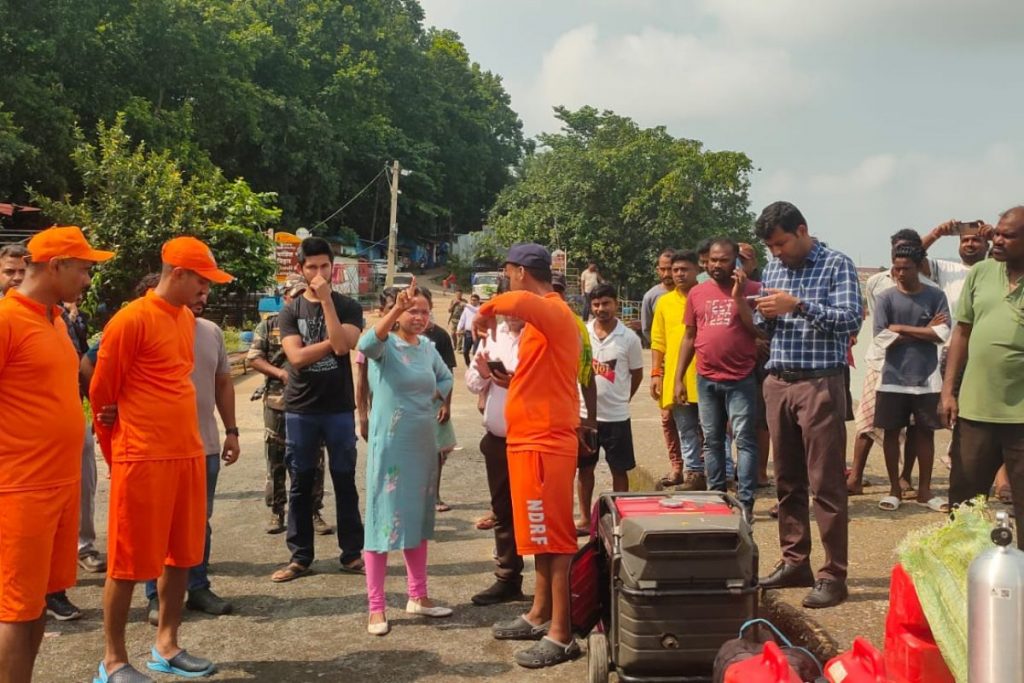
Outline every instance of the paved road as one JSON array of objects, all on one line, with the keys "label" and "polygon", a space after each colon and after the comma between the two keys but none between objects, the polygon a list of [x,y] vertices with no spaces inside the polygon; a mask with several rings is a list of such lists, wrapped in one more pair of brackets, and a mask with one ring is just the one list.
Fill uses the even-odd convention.
[{"label": "paved road", "polygon": [[[213,520],[214,538],[211,571],[214,589],[236,605],[236,613],[219,619],[189,613],[182,634],[183,645],[219,663],[218,681],[439,681],[585,680],[585,661],[530,674],[512,664],[512,654],[520,645],[491,640],[488,625],[525,610],[521,604],[476,608],[468,601],[471,595],[491,582],[491,537],[473,528],[473,521],[489,507],[483,461],[477,446],[481,431],[474,401],[462,385],[460,365],[452,414],[462,449],[453,454],[445,470],[442,492],[454,511],[440,515],[429,561],[431,596],[456,609],[453,619],[433,621],[404,615],[404,572],[399,554],[393,554],[386,592],[394,632],[384,639],[365,634],[365,586],[362,578],[336,572],[336,537],[317,537],[317,574],[285,585],[272,584],[268,576],[288,558],[283,536],[269,536],[261,530],[267,514],[262,499],[264,468],[260,409],[247,399],[260,380],[251,373],[236,384],[243,451],[241,461],[221,473]],[[851,576],[851,601],[817,616],[845,646],[860,633],[880,643],[893,548],[907,531],[940,518],[909,505],[895,514],[879,512],[875,504],[883,489],[875,487],[870,495],[853,500]],[[51,625],[40,656],[36,681],[90,681],[102,652],[101,578],[83,574],[70,597],[85,610],[82,621]],[[639,463],[649,473],[662,474],[665,458],[658,415],[645,383],[634,403],[634,432]],[[129,651],[140,663],[151,644],[155,630],[145,623],[145,600],[138,590],[128,631]],[[767,491],[756,507],[760,517],[755,529],[764,569],[777,557],[776,528],[765,514],[773,492]],[[98,528],[106,526],[107,482],[100,482]],[[881,453],[875,452],[870,471],[874,480],[882,483]],[[611,482],[603,463],[598,470],[599,490]],[[785,600],[799,601],[803,591],[786,591]],[[938,487],[945,487],[945,472],[940,465]],[[447,303],[438,295],[438,312]],[[528,568],[526,590],[533,588]]]}]

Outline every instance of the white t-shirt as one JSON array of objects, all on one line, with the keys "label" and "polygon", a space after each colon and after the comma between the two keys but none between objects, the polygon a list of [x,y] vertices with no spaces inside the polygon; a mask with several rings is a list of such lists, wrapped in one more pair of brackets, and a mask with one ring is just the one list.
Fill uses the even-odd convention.
[{"label": "white t-shirt", "polygon": [[[637,334],[617,320],[615,328],[602,341],[595,333],[595,320],[591,320],[587,326],[590,336],[592,351],[592,363],[597,393],[597,421],[602,422],[621,422],[630,419],[629,407],[631,384],[631,371],[643,368],[643,352],[641,340]],[[586,418],[586,406],[580,394],[580,416]]]},{"label": "white t-shirt", "polygon": [[582,287],[584,293],[590,293],[600,282],[600,276],[598,271],[591,271],[588,269],[582,272],[580,276]]},{"label": "white t-shirt", "polygon": [[[955,314],[965,281],[971,268],[960,262],[944,259],[929,259],[929,264],[931,269],[932,279],[946,295],[951,317]],[[955,326],[955,320],[951,320],[951,327]]]}]

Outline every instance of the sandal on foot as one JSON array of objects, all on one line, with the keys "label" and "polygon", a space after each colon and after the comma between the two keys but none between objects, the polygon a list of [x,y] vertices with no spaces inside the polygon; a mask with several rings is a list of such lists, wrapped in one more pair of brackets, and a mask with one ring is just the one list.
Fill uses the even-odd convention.
[{"label": "sandal on foot", "polygon": [[451,510],[451,506],[442,501],[438,501],[435,506],[435,512],[446,512]]},{"label": "sandal on foot", "polygon": [[941,513],[948,513],[950,508],[948,501],[940,496],[935,496],[926,502],[914,501],[917,505],[928,508],[930,510]]},{"label": "sandal on foot", "polygon": [[495,623],[492,627],[492,636],[498,640],[539,640],[546,635],[550,626],[550,621],[535,626],[525,619],[525,615],[521,615],[512,620]]},{"label": "sandal on foot", "polygon": [[272,575],[271,580],[276,583],[288,582],[312,573],[312,568],[293,562],[284,568],[277,571]]},{"label": "sandal on foot", "polygon": [[574,638],[567,646],[556,642],[545,636],[541,640],[531,647],[516,653],[514,657],[517,664],[525,668],[536,669],[552,666],[571,661],[579,657],[581,653],[580,647]]},{"label": "sandal on foot", "polygon": [[898,510],[901,504],[901,500],[895,496],[891,495],[881,498],[878,504],[879,509],[889,512],[893,512]]},{"label": "sandal on foot", "polygon": [[901,490],[901,498],[904,500],[910,500],[916,498],[917,492],[915,488],[907,481],[901,479],[899,483]]},{"label": "sandal on foot", "polygon": [[152,659],[146,662],[146,667],[153,671],[189,678],[196,678],[208,676],[215,672],[216,668],[211,661],[191,655],[184,649],[180,650],[175,656],[168,659],[160,656],[155,647],[150,649]]},{"label": "sandal on foot", "polygon": [[93,679],[93,683],[154,683],[153,679],[137,670],[129,664],[127,664],[117,669],[112,673],[108,674],[103,663],[100,663],[98,669],[98,676]]},{"label": "sandal on foot", "polygon": [[475,523],[475,528],[479,530],[492,530],[496,524],[496,517],[492,514],[489,515],[486,515],[477,519]]},{"label": "sandal on foot", "polygon": [[352,574],[365,575],[365,564],[363,559],[359,557],[347,563],[341,563],[339,569],[340,572]]}]

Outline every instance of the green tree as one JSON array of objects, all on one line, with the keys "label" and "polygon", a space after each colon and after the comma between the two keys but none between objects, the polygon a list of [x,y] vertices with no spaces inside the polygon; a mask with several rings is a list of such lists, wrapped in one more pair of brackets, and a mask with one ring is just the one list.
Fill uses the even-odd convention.
[{"label": "green tree", "polygon": [[[520,122],[498,77],[473,64],[456,33],[425,29],[418,0],[321,0],[301,3],[276,0],[41,0],[0,3],[0,91],[7,120],[0,120],[0,197],[25,200],[27,185],[46,197],[80,194],[85,188],[70,155],[78,143],[76,127],[94,144],[96,125],[125,111],[124,130],[153,151],[169,151],[185,174],[203,175],[215,165],[229,177],[242,177],[257,191],[276,192],[285,226],[315,225],[356,194],[393,158],[415,173],[404,180],[400,219],[404,235],[431,237],[477,229],[525,148]],[[364,237],[384,235],[387,212],[386,186],[366,193],[317,232],[332,235],[351,228]],[[3,149],[18,145],[18,162],[6,161]]]},{"label": "green tree", "polygon": [[73,152],[74,167],[81,177],[83,186],[80,198],[53,200],[34,192],[31,198],[50,216],[60,223],[80,225],[97,247],[115,250],[118,256],[98,271],[92,288],[98,300],[113,305],[130,298],[135,285],[142,276],[159,268],[161,244],[178,235],[193,235],[207,243],[218,258],[219,265],[237,278],[226,290],[253,291],[269,284],[275,269],[267,230],[278,226],[280,215],[271,193],[254,193],[242,179],[228,180],[216,169],[201,177],[186,176],[168,152],[150,151],[143,142],[135,145],[125,131],[123,114],[110,126],[99,124],[96,145],[82,141]]},{"label": "green tree", "polygon": [[629,118],[588,107],[573,111],[558,107],[555,115],[563,123],[560,133],[539,135],[540,149],[527,157],[519,169],[519,180],[500,193],[489,218],[494,230],[490,241],[502,246],[527,239],[566,250],[572,263],[595,260],[607,278],[634,295],[645,291],[653,281],[652,265],[661,249],[692,247],[703,238],[720,235],[751,241],[753,220],[748,195],[751,160],[741,152],[705,150],[699,141],[672,137],[663,127],[641,128]]}]

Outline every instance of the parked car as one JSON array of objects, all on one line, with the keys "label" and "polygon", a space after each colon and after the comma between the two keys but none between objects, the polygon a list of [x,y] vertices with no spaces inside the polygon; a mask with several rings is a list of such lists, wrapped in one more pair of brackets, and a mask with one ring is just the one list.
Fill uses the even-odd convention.
[{"label": "parked car", "polygon": [[488,300],[496,294],[501,273],[496,271],[474,273],[472,277],[472,294],[479,296],[482,301]]}]

